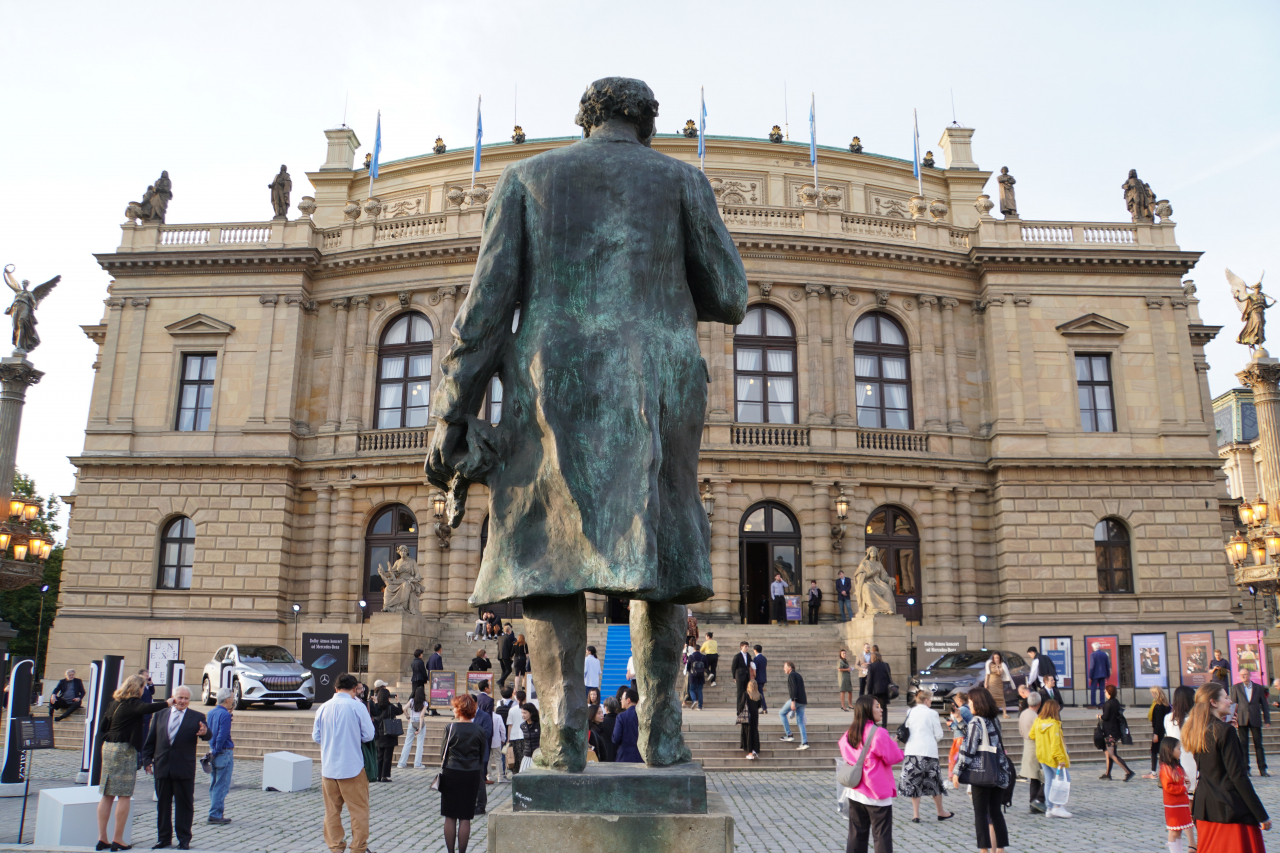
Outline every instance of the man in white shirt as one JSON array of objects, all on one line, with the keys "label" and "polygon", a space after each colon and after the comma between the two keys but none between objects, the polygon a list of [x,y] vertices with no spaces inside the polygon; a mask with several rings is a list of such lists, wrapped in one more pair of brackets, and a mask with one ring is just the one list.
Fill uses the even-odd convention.
[{"label": "man in white shirt", "polygon": [[526,700],[526,692],[517,690],[514,695],[516,700],[509,708],[507,712],[508,740],[512,748],[514,763],[513,774],[518,773],[523,756],[523,733],[521,726],[523,719],[521,712]]},{"label": "man in white shirt", "polygon": [[770,592],[772,604],[772,618],[775,624],[787,625],[785,602],[785,597],[787,586],[778,572],[770,586]]},{"label": "man in white shirt", "polygon": [[1032,690],[1037,690],[1040,686],[1040,676],[1039,671],[1040,659],[1035,647],[1028,647],[1027,654],[1030,661],[1029,668],[1025,683],[1028,688]]},{"label": "man in white shirt", "polygon": [[344,803],[351,818],[351,853],[368,853],[369,791],[361,743],[373,741],[375,731],[368,711],[354,695],[358,682],[354,675],[344,672],[336,681],[334,697],[322,705],[315,717],[312,738],[321,747],[322,791],[325,808],[324,835],[326,844],[333,853],[344,853],[346,842],[341,815]]},{"label": "man in white shirt", "polygon": [[634,656],[629,656],[626,667],[626,678],[630,687],[633,689],[638,689],[634,665]]},{"label": "man in white shirt", "polygon": [[598,691],[601,687],[602,677],[602,664],[598,657],[594,646],[588,646],[586,656],[584,662],[584,684],[587,691],[594,686]]}]

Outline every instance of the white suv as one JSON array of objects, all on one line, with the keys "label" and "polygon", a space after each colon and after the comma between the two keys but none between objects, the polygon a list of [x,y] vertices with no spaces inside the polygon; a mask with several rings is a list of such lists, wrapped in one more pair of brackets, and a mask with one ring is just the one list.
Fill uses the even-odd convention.
[{"label": "white suv", "polygon": [[276,645],[232,644],[219,648],[211,661],[205,665],[202,680],[202,698],[205,704],[211,706],[215,704],[218,689],[229,680],[236,700],[235,709],[240,710],[255,702],[271,706],[278,702],[295,702],[298,709],[307,710],[313,705],[315,688],[313,676],[284,648]]}]

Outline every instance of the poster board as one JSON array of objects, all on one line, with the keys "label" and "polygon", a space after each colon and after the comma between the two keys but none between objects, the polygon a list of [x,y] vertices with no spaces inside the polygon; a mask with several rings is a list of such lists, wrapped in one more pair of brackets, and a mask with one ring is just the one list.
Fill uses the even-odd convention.
[{"label": "poster board", "polygon": [[961,635],[947,636],[935,636],[915,636],[915,643],[918,650],[918,662],[926,669],[946,654],[961,651],[968,646],[967,638]]},{"label": "poster board", "polygon": [[428,673],[429,677],[428,692],[428,707],[436,708],[448,706],[456,695],[456,673],[451,671],[433,670]]},{"label": "poster board", "polygon": [[468,693],[477,694],[480,692],[479,685],[481,681],[488,681],[492,686],[494,678],[494,674],[490,671],[468,671],[466,674],[466,687]]},{"label": "poster board", "polygon": [[785,607],[785,616],[787,621],[793,621],[798,622],[802,621],[800,598],[798,595],[784,595]]},{"label": "poster board", "polygon": [[1048,637],[1040,636],[1039,641],[1039,650],[1042,657],[1052,661],[1056,672],[1057,688],[1062,689],[1074,689],[1074,661],[1072,652],[1073,640],[1070,636],[1058,637]]},{"label": "poster board", "polygon": [[302,666],[313,675],[315,692],[314,701],[321,703],[333,698],[337,678],[346,672],[349,659],[349,634],[312,633],[303,633],[302,638]]},{"label": "poster board", "polygon": [[1211,678],[1209,663],[1212,658],[1214,639],[1213,631],[1206,632],[1178,632],[1177,637],[1179,656],[1179,685],[1197,688],[1207,683]]},{"label": "poster board", "polygon": [[168,661],[180,659],[181,639],[152,638],[148,640],[147,663],[147,668],[150,673],[153,684],[157,686],[167,686],[168,668]]},{"label": "poster board", "polygon": [[1131,639],[1132,645],[1134,682],[1135,688],[1143,689],[1153,687],[1169,688],[1167,636],[1164,632],[1151,634],[1133,634]]},{"label": "poster board", "polygon": [[1100,644],[1100,650],[1106,653],[1110,659],[1110,674],[1106,681],[1107,685],[1119,687],[1120,662],[1119,655],[1119,644],[1117,635],[1094,635],[1084,637],[1084,667],[1083,672],[1087,684],[1090,677],[1090,662],[1094,651],[1092,645],[1096,642]]},{"label": "poster board", "polygon": [[1264,640],[1265,632],[1253,629],[1228,631],[1228,645],[1231,667],[1230,682],[1235,683],[1239,678],[1239,673],[1242,668],[1250,672],[1252,682],[1266,686],[1269,682],[1267,668],[1266,649]]}]

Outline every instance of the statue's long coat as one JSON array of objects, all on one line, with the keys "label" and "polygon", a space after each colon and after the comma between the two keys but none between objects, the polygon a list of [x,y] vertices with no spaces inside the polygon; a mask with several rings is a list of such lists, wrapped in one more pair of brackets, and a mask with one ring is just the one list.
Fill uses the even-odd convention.
[{"label": "statue's long coat", "polygon": [[[709,374],[698,347],[696,321],[742,322],[748,287],[742,262],[718,213],[710,186],[699,170],[635,142],[599,131],[587,140],[506,167],[487,210],[477,269],[452,329],[453,344],[441,362],[441,381],[433,400],[433,415],[453,423],[479,411],[491,376],[499,373],[504,387],[504,406],[496,444],[501,463],[487,478],[490,494],[489,539],[471,603],[483,604],[536,595],[567,595],[586,590],[636,599],[688,603],[712,596],[708,522],[698,492],[697,465]],[[522,309],[518,332],[511,332],[516,307]]]}]

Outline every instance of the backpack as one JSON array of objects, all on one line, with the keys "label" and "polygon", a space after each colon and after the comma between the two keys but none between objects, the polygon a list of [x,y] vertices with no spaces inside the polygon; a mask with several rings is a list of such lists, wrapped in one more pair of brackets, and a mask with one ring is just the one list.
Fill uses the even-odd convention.
[{"label": "backpack", "polygon": [[695,659],[690,666],[690,674],[700,678],[705,676],[705,661],[701,659]]}]

